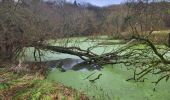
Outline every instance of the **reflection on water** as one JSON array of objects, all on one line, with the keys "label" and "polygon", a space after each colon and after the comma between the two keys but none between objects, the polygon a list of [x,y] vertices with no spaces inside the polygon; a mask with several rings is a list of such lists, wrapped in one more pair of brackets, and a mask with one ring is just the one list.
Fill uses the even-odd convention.
[{"label": "reflection on water", "polygon": [[95,70],[101,70],[102,67],[100,65],[93,63],[82,63],[85,61],[81,59],[65,58],[67,59],[55,60],[46,62],[48,63],[48,64],[52,69],[53,70],[55,69],[53,68],[58,68],[63,72],[67,71],[68,70],[82,71]]}]

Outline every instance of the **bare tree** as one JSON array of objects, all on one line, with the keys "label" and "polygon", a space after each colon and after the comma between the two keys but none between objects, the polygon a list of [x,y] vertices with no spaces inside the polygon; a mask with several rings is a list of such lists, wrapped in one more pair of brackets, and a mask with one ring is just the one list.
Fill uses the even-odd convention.
[{"label": "bare tree", "polygon": [[[149,75],[147,74],[152,74],[156,75],[157,74],[161,74],[160,78],[155,82],[154,83],[158,84],[161,80],[165,78],[166,80],[166,82],[169,78],[169,61],[167,57],[167,56],[169,49],[170,48],[165,45],[161,47],[159,46],[153,41],[152,36],[156,30],[164,26],[162,23],[162,16],[164,16],[165,11],[166,13],[165,9],[161,9],[164,7],[165,8],[169,6],[165,5],[164,1],[155,2],[150,0],[135,0],[134,1],[130,1],[127,5],[129,6],[130,12],[128,16],[127,17],[128,22],[127,22],[130,29],[129,34],[131,34],[131,39],[134,39],[140,43],[138,44],[143,44],[145,47],[141,49],[140,48],[134,49],[131,50],[136,52],[133,53],[132,52],[130,57],[132,60],[130,65],[137,66],[134,68],[134,76],[135,77],[131,78],[137,81],[142,80],[144,81],[146,78],[145,76]],[[168,37],[167,37],[163,39],[166,40],[167,40]],[[140,71],[137,69],[141,69]]]},{"label": "bare tree", "polygon": [[[52,5],[48,3],[43,3],[39,2],[36,6],[31,4],[30,5],[35,7],[28,8],[31,6],[24,6],[20,3],[17,7],[15,3],[2,3],[0,7],[1,10],[0,15],[1,18],[0,23],[1,34],[0,45],[0,49],[1,57],[4,58],[11,59],[18,56],[22,50],[26,47],[35,47],[34,55],[36,61],[36,52],[38,52],[41,57],[40,50],[47,50],[55,52],[64,53],[78,56],[85,61],[79,64],[96,63],[100,65],[113,64],[118,64],[123,63],[129,68],[131,64],[134,71],[134,75],[133,79],[137,81],[144,80],[144,76],[150,73],[154,74],[158,74],[163,73],[164,76],[160,77],[156,83],[157,83],[164,78],[169,79],[169,67],[170,62],[166,56],[168,52],[169,48],[164,47],[160,47],[154,44],[149,38],[158,27],[162,25],[162,17],[164,14],[161,9],[162,5],[158,6],[161,2],[152,2],[144,0],[138,1],[131,1],[127,3],[129,10],[127,16],[124,20],[128,30],[129,34],[129,41],[125,45],[121,46],[117,49],[110,52],[109,53],[97,54],[91,51],[92,46],[85,50],[75,46],[70,47],[64,46],[53,46],[47,42],[50,39],[56,39],[64,37],[69,37],[73,34],[78,33],[75,35],[82,33],[97,33],[97,27],[98,25],[96,17],[93,12],[89,10],[82,7],[77,9],[74,5],[62,3],[62,5]],[[122,19],[119,20],[118,15],[113,17],[115,18],[114,22],[115,24],[114,26],[117,34],[121,32],[120,28],[122,23]],[[145,48],[134,48],[140,44],[144,44]],[[49,15],[57,11],[57,14],[53,14],[51,18]],[[48,12],[46,16],[42,17],[46,12]],[[45,12],[40,9],[44,8]],[[141,69],[139,73],[137,69]],[[55,11],[51,11],[52,8]],[[38,15],[35,15],[37,11]],[[160,16],[155,16],[158,14]],[[58,25],[55,27],[53,26]]]}]

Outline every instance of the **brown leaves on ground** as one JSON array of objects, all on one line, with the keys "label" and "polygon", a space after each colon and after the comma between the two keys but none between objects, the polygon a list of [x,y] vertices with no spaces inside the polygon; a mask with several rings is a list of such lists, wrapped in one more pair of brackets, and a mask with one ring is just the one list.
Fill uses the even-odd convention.
[{"label": "brown leaves on ground", "polygon": [[[3,78],[3,82],[2,80],[0,83],[5,83],[9,84],[9,87],[4,89],[0,89],[0,100],[14,100],[12,99],[21,100],[26,100],[32,98],[30,99],[39,100],[75,100],[89,100],[87,96],[84,94],[76,90],[69,87],[66,87],[61,84],[48,82],[42,75],[38,73],[34,74],[25,74],[19,75],[8,70],[5,71],[1,72],[0,73],[0,78]],[[48,99],[47,98],[48,96]]]},{"label": "brown leaves on ground", "polygon": [[25,89],[26,88],[28,88],[32,86],[29,84],[21,84],[16,86],[10,87],[10,88],[3,91],[2,94],[2,100],[13,100],[13,98],[17,92],[18,92]]}]

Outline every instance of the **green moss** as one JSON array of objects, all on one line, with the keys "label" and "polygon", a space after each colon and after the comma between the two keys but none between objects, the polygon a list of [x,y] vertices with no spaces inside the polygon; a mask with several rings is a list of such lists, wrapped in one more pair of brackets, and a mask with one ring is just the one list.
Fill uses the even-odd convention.
[{"label": "green moss", "polygon": [[9,88],[11,86],[7,83],[0,83],[0,90],[3,90]]}]

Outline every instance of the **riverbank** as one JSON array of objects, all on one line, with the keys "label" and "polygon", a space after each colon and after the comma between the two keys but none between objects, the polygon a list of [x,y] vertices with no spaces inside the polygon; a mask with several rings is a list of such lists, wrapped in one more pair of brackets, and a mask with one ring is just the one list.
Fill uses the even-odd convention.
[{"label": "riverbank", "polygon": [[33,74],[23,73],[14,73],[13,71],[9,71],[10,67],[14,64],[8,64],[8,66],[1,66],[0,73],[0,100],[22,100],[24,99],[29,100],[27,99],[36,100],[75,100],[88,100],[88,97],[87,97],[80,91],[75,90],[70,87],[67,87],[61,84],[57,83],[53,83],[47,80],[46,80],[44,76],[38,73]]}]

